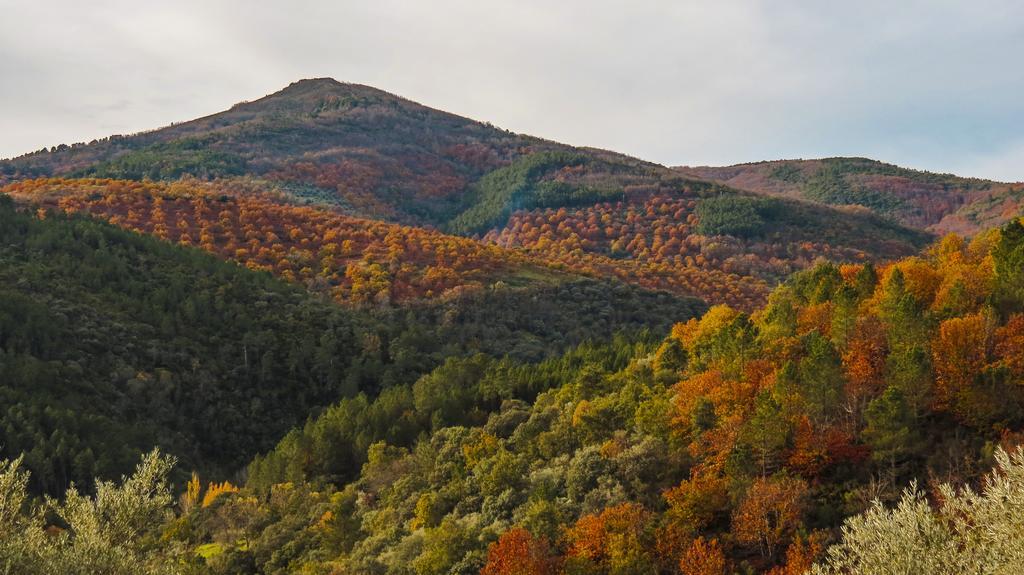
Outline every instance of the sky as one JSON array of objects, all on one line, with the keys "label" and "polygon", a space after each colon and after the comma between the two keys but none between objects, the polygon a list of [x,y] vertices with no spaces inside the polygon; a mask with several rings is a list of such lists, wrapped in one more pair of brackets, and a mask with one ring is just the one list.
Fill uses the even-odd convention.
[{"label": "sky", "polygon": [[721,165],[770,159],[860,155],[916,168],[1010,181],[1024,181],[1024,3],[1019,0],[860,0],[856,2],[825,0],[504,0],[302,0],[276,1],[252,0],[0,0],[0,157],[11,157],[44,147],[145,130],[221,111],[240,101],[256,99],[301,78],[324,77],[371,85],[431,106],[510,129],[571,144],[610,149],[668,165]]}]

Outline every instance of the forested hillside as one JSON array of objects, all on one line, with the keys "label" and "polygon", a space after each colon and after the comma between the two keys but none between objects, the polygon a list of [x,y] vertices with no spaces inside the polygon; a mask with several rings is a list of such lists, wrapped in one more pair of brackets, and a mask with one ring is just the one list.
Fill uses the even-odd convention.
[{"label": "forested hillside", "polygon": [[970,235],[1002,224],[1020,213],[1024,199],[1024,183],[1012,184],[908,169],[864,158],[827,158],[818,160],[787,160],[760,162],[722,167],[679,167],[676,171],[743,189],[776,196],[801,198],[829,205],[857,205],[912,227],[932,230],[941,233],[953,232]]},{"label": "forested hillside", "polygon": [[[937,530],[933,538],[897,537],[884,548],[888,561],[914,563],[925,548],[964,565],[1012,565],[1014,550],[980,529],[1013,529],[1011,502],[1024,491],[1022,460],[1001,451],[1017,449],[1024,426],[1024,223],[1015,222],[969,241],[950,235],[919,256],[880,266],[821,264],[793,276],[751,315],[718,305],[701,317],[678,323],[664,341],[626,340],[582,347],[535,364],[485,355],[453,357],[411,384],[392,386],[374,399],[364,395],[344,400],[286,436],[275,449],[251,463],[246,484],[209,483],[195,476],[171,517],[141,531],[160,535],[161,545],[127,551],[174,559],[179,569],[218,573],[723,573],[742,572],[803,573],[817,561],[822,572],[863,573],[880,558],[872,538],[898,532],[902,524]],[[984,498],[943,486],[942,506],[932,509],[920,495],[904,497],[898,511],[886,512],[914,478],[952,485],[976,485],[997,461],[1004,472],[987,484]],[[934,527],[944,517],[965,521],[954,531]],[[839,527],[847,518],[866,512],[862,519],[852,519],[840,547]]]},{"label": "forested hillside", "polygon": [[699,184],[688,184],[674,192],[631,192],[622,200],[572,208],[551,208],[517,212],[503,229],[489,232],[483,240],[567,265],[568,269],[595,275],[618,277],[640,285],[700,296],[713,303],[726,303],[748,312],[763,302],[769,291],[789,274],[808,267],[822,257],[838,262],[861,262],[897,258],[912,253],[927,241],[928,236],[863,214],[836,214],[806,203],[754,196],[723,194],[720,189]]},{"label": "forested hillside", "polygon": [[919,556],[941,557],[960,572],[989,573],[1021,559],[1012,545],[1024,520],[1008,505],[1024,497],[1024,233],[1020,186],[920,172],[859,158],[769,162],[719,168],[669,168],[611,152],[548,142],[433,109],[369,87],[316,78],[210,116],[148,132],[44,150],[0,163],[0,573],[645,575],[866,574],[887,561],[932,575]]},{"label": "forested hillside", "polygon": [[229,475],[260,450],[265,450],[315,409],[360,392],[373,396],[392,385],[411,382],[447,357],[481,352],[533,361],[585,340],[610,340],[616,332],[666,331],[673,318],[687,317],[704,309],[701,303],[610,282],[567,278],[560,282],[456,294],[444,301],[396,309],[358,310],[341,308],[262,273],[219,261],[199,250],[181,247],[87,219],[43,212],[38,215],[18,212],[10,200],[0,195],[0,412],[3,416],[0,453],[10,458],[24,452],[35,492],[59,493],[71,482],[86,485],[97,475],[112,478],[131,469],[140,453],[158,445],[178,456],[184,466]]},{"label": "forested hillside", "polygon": [[[726,573],[733,569],[801,573],[823,554],[844,518],[866,510],[874,498],[891,504],[914,477],[973,484],[992,464],[997,446],[1016,447],[1022,428],[1024,317],[1024,225],[1014,224],[968,243],[950,235],[922,256],[879,267],[823,264],[794,276],[751,316],[720,305],[701,318],[678,324],[660,345],[618,343],[609,348],[586,348],[535,366],[519,366],[482,357],[450,361],[409,388],[396,390],[372,403],[342,403],[289,436],[272,452],[251,465],[248,487],[180,518],[173,531],[203,549],[207,568],[231,573],[247,564],[265,572],[287,572],[319,565],[325,571],[407,573],[668,573]],[[358,478],[339,473],[352,457],[365,461]],[[251,519],[225,528],[225,517],[240,513]]]},{"label": "forested hillside", "polygon": [[443,296],[448,292],[487,287],[503,278],[507,282],[515,279],[557,282],[563,274],[531,264],[517,253],[483,245],[468,239],[445,235],[429,230],[349,217],[331,211],[276,202],[270,198],[248,193],[224,193],[230,190],[198,183],[163,184],[113,180],[57,180],[22,181],[3,188],[6,193],[37,205],[96,215],[120,226],[183,245],[193,245],[256,270],[266,270],[343,302],[377,304]]},{"label": "forested hillside", "polygon": [[358,305],[384,305],[435,299],[501,285],[556,284],[579,274],[600,279],[612,277],[644,288],[668,291],[749,310],[763,302],[771,286],[822,257],[851,263],[912,254],[929,236],[867,216],[849,213],[837,222],[828,211],[805,203],[726,194],[715,187],[701,184],[657,192],[630,191],[622,199],[574,208],[542,208],[516,212],[503,230],[490,232],[480,241],[416,227],[351,217],[323,205],[297,205],[293,198],[231,181],[161,183],[98,179],[39,179],[14,182],[0,190],[32,205],[96,215],[122,227],[184,245],[194,245],[257,270],[266,270],[342,302]]}]

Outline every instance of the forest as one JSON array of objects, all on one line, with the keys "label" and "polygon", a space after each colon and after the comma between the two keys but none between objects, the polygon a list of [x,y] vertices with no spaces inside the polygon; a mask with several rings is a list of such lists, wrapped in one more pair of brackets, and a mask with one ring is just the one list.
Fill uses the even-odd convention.
[{"label": "forest", "polygon": [[[56,562],[78,557],[91,545],[90,565],[116,574],[147,565],[150,572],[259,573],[776,573],[866,573],[881,560],[870,542],[913,525],[922,535],[889,542],[884,560],[913,562],[922,549],[943,549],[936,573],[1019,559],[1019,551],[990,533],[1018,525],[1006,503],[1024,497],[1024,462],[1015,450],[1021,438],[1024,362],[1024,223],[1016,221],[968,241],[949,234],[918,255],[882,265],[821,263],[791,276],[750,313],[720,303],[698,317],[680,318],[663,339],[641,332],[582,344],[547,357],[518,358],[495,349],[453,354],[384,388],[361,390],[297,426],[238,477],[199,469],[188,459],[137,450],[138,470],[124,479],[51,501],[38,511],[61,520],[45,522],[18,503],[5,522],[29,527],[0,533],[0,547],[18,562],[35,555]],[[269,276],[218,261],[203,254],[78,217],[18,212],[7,206],[4,227],[39,249],[71,242],[67,235],[110,244],[109,251],[131,261],[131,251],[119,243],[160,249],[203,262],[213,272],[243,275],[282,295],[299,293]],[[0,473],[3,498],[24,500],[38,483],[30,461],[10,454]],[[26,335],[6,327],[2,343],[22,356],[60,334]],[[127,512],[121,538],[96,516]],[[45,311],[19,304],[8,327]],[[75,266],[74,256],[54,265]],[[994,466],[1003,471],[982,481]]]},{"label": "forest", "polygon": [[717,190],[701,186],[686,186],[677,191],[663,193],[633,192],[623,201],[598,203],[587,207],[538,209],[516,212],[504,228],[485,234],[485,241],[565,264],[569,269],[595,275],[616,277],[647,287],[698,295],[712,303],[724,303],[748,311],[763,303],[771,287],[792,273],[810,266],[821,257],[840,262],[858,262],[909,255],[926,242],[925,235],[852,214],[839,222],[811,206],[785,203],[768,198],[731,195],[713,195]]},{"label": "forest", "polygon": [[[845,518],[898,502],[914,477],[954,486],[973,485],[1020,439],[1024,336],[1024,225],[1016,223],[967,243],[955,236],[946,237],[922,255],[885,266],[823,264],[795,276],[773,292],[767,305],[748,315],[722,305],[677,326],[660,344],[619,342],[604,350],[581,348],[557,360],[515,369],[480,357],[448,362],[404,391],[358,408],[344,402],[285,438],[274,451],[253,461],[243,493],[257,498],[253,510],[267,504],[265,520],[218,535],[211,510],[180,519],[184,531],[205,533],[210,569],[223,561],[227,573],[252,560],[260,572],[286,572],[323,562],[339,572],[422,573],[475,572],[655,573],[802,572],[821,560],[820,569],[841,568],[825,554]],[[364,463],[357,479],[339,475],[329,446],[346,445],[362,429],[356,421],[379,412],[410,413],[409,430],[378,428],[364,437]],[[289,494],[305,488],[323,497],[321,505],[295,512],[322,520],[287,537],[278,529],[289,523]],[[245,532],[246,549],[233,542]]]},{"label": "forest", "polygon": [[335,575],[819,575],[1017,573],[1024,564],[1024,451],[1024,186],[902,168],[861,158],[774,161],[723,167],[670,168],[606,150],[565,145],[443,112],[370,87],[320,77],[216,114],[159,129],[46,149],[0,162],[0,574]]},{"label": "forest", "polygon": [[[770,286],[821,257],[847,263],[909,255],[925,244],[928,235],[852,213],[839,223],[814,206],[780,203],[775,200],[731,195],[713,196],[715,189],[696,185],[664,192],[629,190],[622,200],[571,207],[539,207],[515,211],[503,229],[489,232],[479,241],[423,228],[352,217],[336,206],[304,203],[292,193],[279,192],[236,182],[185,180],[169,183],[139,182],[128,180],[51,178],[20,181],[0,188],[1,192],[49,209],[92,214],[126,229],[141,232],[184,245],[195,246],[256,270],[265,270],[343,303],[376,306],[441,298],[448,294],[485,289],[499,281],[505,284],[558,283],[566,274],[616,279],[644,288],[728,304],[748,311],[765,300]],[[739,204],[745,206],[761,222],[757,229],[737,230],[726,220]],[[570,170],[552,181],[579,189],[582,171]]]},{"label": "forest", "polygon": [[0,195],[0,409],[4,415],[0,457],[25,453],[24,466],[32,472],[32,492],[58,495],[72,482],[86,486],[97,476],[113,478],[130,471],[140,453],[157,444],[189,467],[225,475],[270,446],[307,414],[342,397],[377,393],[390,386],[412,381],[450,356],[487,353],[534,361],[585,340],[610,340],[617,333],[666,332],[674,318],[690,317],[706,308],[701,302],[638,289],[615,282],[568,278],[565,282],[455,294],[447,300],[400,308],[347,309],[264,273],[221,261],[200,250],[178,246],[78,216],[18,211],[12,201]]}]

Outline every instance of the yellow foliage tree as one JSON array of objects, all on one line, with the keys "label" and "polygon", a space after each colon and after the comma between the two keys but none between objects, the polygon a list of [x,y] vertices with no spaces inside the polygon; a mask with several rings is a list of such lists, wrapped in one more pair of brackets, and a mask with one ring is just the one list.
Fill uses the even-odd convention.
[{"label": "yellow foliage tree", "polygon": [[219,484],[212,482],[210,483],[205,494],[202,499],[202,507],[205,508],[212,504],[219,496],[229,493],[236,493],[240,490],[229,482],[225,481]]},{"label": "yellow foliage tree", "polygon": [[194,509],[199,500],[201,490],[201,486],[198,474],[193,471],[191,478],[187,484],[185,494],[182,495],[181,502],[181,506],[184,513],[187,513]]}]

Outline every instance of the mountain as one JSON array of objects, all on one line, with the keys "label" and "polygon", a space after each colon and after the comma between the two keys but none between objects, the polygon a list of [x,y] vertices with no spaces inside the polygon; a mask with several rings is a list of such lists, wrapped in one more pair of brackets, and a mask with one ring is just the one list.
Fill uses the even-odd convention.
[{"label": "mountain", "polygon": [[1021,212],[1024,207],[1024,183],[1005,183],[909,169],[869,159],[840,157],[815,160],[786,160],[759,162],[722,167],[678,167],[678,172],[742,189],[779,197],[800,198],[829,205],[850,205],[861,206],[908,226],[944,233],[953,232],[969,235],[1001,225]]},{"label": "mountain", "polygon": [[[214,197],[252,197],[280,204],[292,214],[296,203],[311,208],[301,218],[348,222],[345,226],[373,228],[377,238],[388,228],[371,219],[439,230],[505,248],[502,257],[518,253],[537,267],[601,278],[610,276],[637,285],[750,309],[762,302],[773,284],[820,257],[852,262],[901,257],[917,252],[932,236],[872,214],[784,198],[769,200],[751,193],[689,177],[668,168],[607,151],[574,147],[500,130],[489,125],[439,111],[369,87],[319,79],[301,81],[261,99],[236,105],[226,112],[132,136],[117,136],[93,143],[59,147],[0,162],[8,186],[0,191],[26,199],[25,189],[44,188],[90,198],[75,207],[124,222],[107,197],[144,180],[203,189]],[[276,230],[274,238],[249,234],[243,240],[279,243],[286,250],[253,262],[257,246],[243,247],[241,235],[197,242],[197,220],[138,203],[130,228],[151,231],[164,228],[163,236],[181,242],[180,230],[189,229],[186,243],[198,243],[223,256],[281,273],[288,279],[335,288],[348,281],[346,259],[301,245],[285,246],[291,240]],[[452,286],[451,265],[437,265],[441,273],[406,290],[399,282],[394,298],[435,297]],[[368,255],[360,249],[361,267],[388,266],[373,249]],[[471,252],[488,252],[453,237],[443,241]],[[479,276],[490,273],[465,259],[463,267]],[[412,232],[407,228],[399,234],[439,238],[435,232]],[[152,212],[168,220],[147,222]],[[324,243],[300,236],[296,242]],[[320,265],[325,257],[336,265]]]},{"label": "mountain", "polygon": [[[509,132],[417,104],[372,88],[320,79],[301,81],[260,100],[238,104],[226,112],[140,134],[48,150],[0,162],[6,185],[0,189],[38,216],[11,215],[28,234],[11,236],[26,252],[4,262],[9,277],[60,277],[60,283],[18,282],[7,330],[14,330],[21,307],[42,312],[22,327],[22,339],[43,341],[42,348],[6,348],[57,369],[39,386],[34,371],[16,371],[23,387],[12,389],[6,405],[53,406],[48,410],[12,413],[4,447],[10,455],[27,448],[39,491],[58,492],[72,481],[122,473],[144,447],[158,443],[196,468],[224,474],[270,444],[312,411],[340,397],[364,391],[372,396],[399,382],[408,383],[447,357],[481,352],[535,361],[583,340],[608,341],[618,331],[660,330],[705,308],[698,298],[750,310],[763,302],[772,285],[823,256],[850,262],[905,256],[925,244],[929,236],[869,215],[783,199],[770,199],[684,177],[666,168],[605,151],[571,147]],[[111,261],[75,260],[96,246],[131,245]],[[343,351],[317,351],[323,341],[364,341]],[[45,309],[71,309],[76,322],[52,321]],[[46,253],[34,249],[36,237],[65,237]],[[62,213],[94,216],[129,232],[78,219],[63,220]],[[77,370],[84,370],[76,393],[59,394]],[[193,247],[240,265],[216,267]],[[51,324],[66,350],[58,352],[43,327]],[[106,300],[94,300],[98,277],[107,278]],[[105,437],[134,437],[110,447]],[[106,459],[74,455],[91,450]]]},{"label": "mountain", "polygon": [[[0,171],[10,179],[75,175],[132,179],[172,180],[184,175],[212,178],[248,175],[279,183],[298,196],[325,197],[360,214],[410,223],[440,224],[456,214],[471,182],[521,156],[548,150],[570,150],[568,146],[513,134],[482,123],[429,108],[374,88],[326,79],[302,80],[264,98],[235,105],[225,112],[143,133],[70,146],[61,146],[0,163]],[[594,151],[589,154],[627,160],[617,155]]]}]

